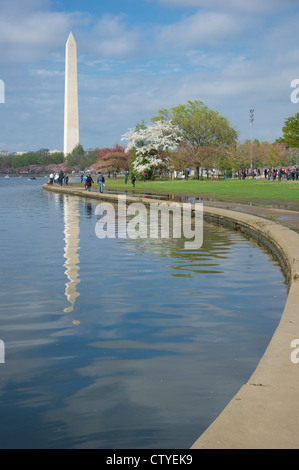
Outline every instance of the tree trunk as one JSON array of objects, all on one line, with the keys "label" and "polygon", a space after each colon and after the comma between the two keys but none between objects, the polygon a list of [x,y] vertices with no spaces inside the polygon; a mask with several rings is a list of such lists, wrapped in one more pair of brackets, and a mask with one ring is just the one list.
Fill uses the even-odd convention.
[{"label": "tree trunk", "polygon": [[195,169],[195,173],[193,179],[199,179],[199,167],[198,165]]}]

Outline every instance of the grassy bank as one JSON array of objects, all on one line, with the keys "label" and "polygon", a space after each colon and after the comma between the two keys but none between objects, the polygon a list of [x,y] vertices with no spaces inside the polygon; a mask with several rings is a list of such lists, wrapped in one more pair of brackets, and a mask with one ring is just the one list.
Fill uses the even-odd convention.
[{"label": "grassy bank", "polygon": [[[280,181],[256,180],[251,179],[245,180],[197,180],[189,179],[188,181],[182,180],[166,180],[158,179],[154,181],[136,181],[135,186],[135,192],[145,192],[150,193],[186,195],[201,197],[210,197],[219,200],[233,200],[246,203],[250,202],[265,201],[265,203],[299,203],[299,181],[288,181],[284,180]],[[126,185],[123,178],[106,178],[105,189],[126,190],[130,191],[133,189],[130,180]],[[79,182],[74,185],[83,186]]]}]

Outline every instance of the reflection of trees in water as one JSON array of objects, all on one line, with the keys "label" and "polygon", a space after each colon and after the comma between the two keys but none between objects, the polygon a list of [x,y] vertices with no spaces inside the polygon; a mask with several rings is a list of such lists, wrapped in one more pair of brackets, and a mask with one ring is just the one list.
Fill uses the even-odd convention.
[{"label": "reflection of trees in water", "polygon": [[[138,253],[149,252],[158,255],[159,259],[171,259],[175,261],[171,264],[171,268],[177,272],[174,276],[187,276],[186,271],[190,273],[219,273],[223,272],[219,268],[221,264],[221,259],[227,259],[229,255],[229,246],[234,243],[230,233],[221,227],[212,224],[204,223],[203,228],[203,243],[200,249],[188,250],[184,248],[184,244],[187,239],[183,234],[183,230],[181,228],[182,238],[173,238],[173,229],[172,216],[170,218],[169,228],[170,226],[169,238],[139,238],[135,240],[130,240],[128,246],[132,248]],[[194,231],[194,222],[191,227]],[[149,215],[148,217],[148,227],[149,225]],[[162,232],[159,229],[159,234]]]},{"label": "reflection of trees in water", "polygon": [[184,239],[178,239],[172,238],[166,239],[143,239],[134,242],[134,249],[138,251],[149,251],[159,256],[160,259],[171,259],[175,261],[171,264],[171,268],[178,271],[177,276],[186,276],[182,272],[197,273],[220,273],[223,271],[218,268],[222,265],[220,260],[228,258],[229,246],[233,243],[228,234],[217,227],[204,225],[203,244],[200,249],[192,250],[188,250],[184,249]]},{"label": "reflection of trees in water", "polygon": [[[222,266],[221,260],[225,260],[233,256],[232,251],[232,246],[243,244],[247,246],[257,244],[253,241],[247,241],[246,238],[236,232],[215,224],[204,221],[203,226],[203,243],[200,249],[190,250],[184,248],[185,242],[191,240],[183,236],[185,231],[181,228],[182,237],[178,238],[173,237],[173,228],[172,211],[169,212],[169,238],[161,238],[161,228],[159,225],[159,237],[153,238],[150,237],[150,212],[147,208],[146,222],[147,230],[147,236],[134,239],[123,235],[126,231],[129,222],[135,218],[136,214],[129,216],[127,213],[128,206],[126,206],[126,216],[118,213],[118,203],[108,203],[114,207],[113,228],[113,237],[118,238],[118,229],[122,234],[119,238],[126,238],[126,247],[133,250],[135,255],[144,252],[149,252],[158,256],[157,260],[171,258],[182,263],[181,265],[173,263],[172,269],[178,271],[177,276],[184,276],[179,271],[187,270],[196,273],[222,273],[223,271],[215,268]],[[259,250],[267,254],[270,261],[275,261],[273,257],[266,248],[259,246]],[[103,216],[102,204],[97,204],[97,215]],[[194,231],[194,218],[190,230]]]},{"label": "reflection of trees in water", "polygon": [[[107,235],[109,232],[109,237],[117,238],[119,231],[124,234],[129,225],[133,220],[139,222],[139,227],[137,223],[137,233],[141,234],[141,237],[133,238],[126,236],[126,247],[134,252],[135,256],[142,255],[144,252],[153,254],[157,256],[157,261],[164,260],[172,260],[169,267],[174,271],[171,275],[181,277],[189,277],[195,274],[223,273],[221,260],[226,260],[231,256],[230,252],[233,245],[240,242],[239,236],[225,228],[215,224],[204,222],[203,227],[203,243],[200,249],[189,250],[184,247],[186,241],[193,241],[184,236],[183,220],[173,217],[172,211],[169,212],[169,237],[165,238],[161,237],[161,214],[159,213],[158,221],[159,225],[158,233],[158,237],[152,238],[150,236],[151,221],[149,208],[143,217],[136,217],[136,212],[132,215],[128,215],[128,206],[126,206],[126,211],[122,213],[118,213],[118,204],[108,203],[114,209],[110,214],[104,211],[105,205],[99,203],[96,207],[96,215],[98,220],[105,215],[105,220],[107,224]],[[174,219],[176,223],[180,222],[181,226],[181,238],[174,238]],[[195,222],[193,217],[190,228],[192,232],[196,227]],[[143,229],[147,229],[146,236]],[[124,238],[123,234],[120,238]]]}]

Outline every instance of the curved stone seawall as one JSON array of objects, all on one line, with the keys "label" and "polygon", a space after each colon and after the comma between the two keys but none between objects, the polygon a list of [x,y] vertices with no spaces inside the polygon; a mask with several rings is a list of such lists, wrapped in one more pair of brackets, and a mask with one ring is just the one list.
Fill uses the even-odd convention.
[{"label": "curved stone seawall", "polygon": [[[299,407],[297,403],[299,395],[299,354],[299,234],[284,226],[267,219],[248,214],[212,207],[203,206],[204,220],[230,227],[240,231],[246,236],[255,239],[258,243],[267,247],[278,260],[284,272],[288,285],[288,296],[280,322],[267,348],[256,369],[246,384],[244,384],[218,417],[196,441],[191,449],[214,449],[218,448],[235,449],[299,449]],[[81,189],[44,185],[44,189],[51,191],[75,195],[106,201],[116,202],[119,196],[111,194],[100,194],[96,192],[89,192]],[[127,203],[138,202],[148,205],[153,202],[161,203],[163,201],[140,197],[127,197]]]}]

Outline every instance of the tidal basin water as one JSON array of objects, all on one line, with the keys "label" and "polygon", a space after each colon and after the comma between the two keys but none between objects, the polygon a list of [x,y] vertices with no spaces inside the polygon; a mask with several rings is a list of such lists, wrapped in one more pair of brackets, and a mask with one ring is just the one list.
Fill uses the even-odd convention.
[{"label": "tidal basin water", "polygon": [[285,282],[277,262],[265,251],[236,232],[204,223],[204,244],[196,251],[185,251],[182,240],[98,239],[95,234],[97,201],[46,192],[42,188],[45,178],[30,181],[25,178],[0,178],[1,293],[0,336],[5,345],[5,363],[0,365],[0,448],[135,449],[188,449],[222,410],[242,385],[247,381],[265,350],[282,314],[287,294]]}]

